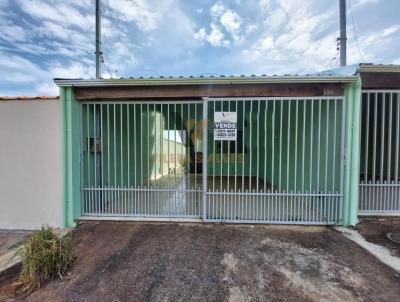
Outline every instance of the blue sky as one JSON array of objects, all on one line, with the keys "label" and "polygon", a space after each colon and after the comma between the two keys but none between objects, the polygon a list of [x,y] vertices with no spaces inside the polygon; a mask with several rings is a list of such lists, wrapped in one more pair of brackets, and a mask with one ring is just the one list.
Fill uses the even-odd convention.
[{"label": "blue sky", "polygon": [[[137,0],[102,0],[103,15],[102,26],[102,35],[104,58],[103,77],[200,75],[223,74],[232,75],[307,73],[338,67],[336,40],[339,34],[338,0],[235,0],[229,1]],[[55,77],[76,78],[89,78],[95,75],[94,64],[94,0],[0,0],[0,95],[55,95],[59,92],[51,80]],[[367,62],[400,64],[400,0],[347,0],[348,6],[348,64]],[[354,31],[359,44],[357,49]]]}]

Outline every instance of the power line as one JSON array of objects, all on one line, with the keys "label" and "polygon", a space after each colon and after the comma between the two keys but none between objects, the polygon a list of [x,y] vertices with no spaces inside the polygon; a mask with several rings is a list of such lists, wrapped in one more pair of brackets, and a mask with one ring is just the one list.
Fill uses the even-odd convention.
[{"label": "power line", "polygon": [[357,49],[361,59],[363,62],[367,62],[366,61],[364,57],[361,52],[360,48],[359,47],[358,40],[355,28],[355,24],[353,15],[351,5],[351,0],[348,0],[349,5],[349,9],[351,17],[353,30],[354,35]]},{"label": "power line", "polygon": [[322,70],[328,70],[328,68],[330,69],[334,67],[338,67],[336,66],[332,66],[332,63],[336,61],[336,64],[339,56],[340,51],[339,48],[338,48],[335,55],[330,59],[329,60],[324,69]]},{"label": "power line", "polygon": [[[104,15],[108,16],[111,20],[118,20],[118,17],[111,8],[110,5],[109,0],[99,0],[101,1],[105,4],[104,7],[105,5]],[[140,71],[154,74],[158,76],[161,76],[157,71],[146,66],[143,66],[143,64],[136,63],[134,67]],[[107,58],[108,57],[109,58],[106,53],[106,51],[105,52],[105,54],[101,56],[101,62],[105,67],[110,75],[113,76],[113,74],[110,69],[108,65],[106,64]],[[103,36],[103,42],[101,43],[103,47],[105,51],[107,48],[111,43],[110,39],[103,33],[102,38]],[[120,42],[125,40],[127,39],[123,39],[121,32],[121,25],[117,27],[117,37],[113,37],[115,38]],[[118,70],[116,69],[114,74],[117,78],[118,76]]]},{"label": "power line", "polygon": [[[107,55],[106,54],[102,54],[101,58],[101,62],[107,70],[107,71],[111,78],[112,77],[118,77],[118,70],[112,71],[110,67],[106,62],[105,57],[107,57]],[[104,15],[109,16],[112,18],[113,18],[112,11],[110,7],[109,2],[110,1],[106,0],[106,4],[104,12]],[[103,48],[105,51],[109,44],[109,40],[106,34],[103,31],[102,36],[103,40],[102,44],[103,46]]]}]

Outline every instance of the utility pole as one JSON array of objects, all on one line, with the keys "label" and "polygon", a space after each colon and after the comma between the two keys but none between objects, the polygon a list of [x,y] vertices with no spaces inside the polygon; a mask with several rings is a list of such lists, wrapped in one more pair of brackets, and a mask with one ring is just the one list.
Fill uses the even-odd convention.
[{"label": "utility pole", "polygon": [[346,66],[346,60],[347,48],[346,43],[347,45],[346,28],[346,0],[339,0],[340,8],[340,38],[338,38],[338,39],[340,43],[340,66]]},{"label": "utility pole", "polygon": [[[101,186],[103,185],[101,176],[102,174],[101,152],[102,152],[101,148],[102,134],[100,120],[100,106],[95,106],[94,114],[95,116],[95,121],[96,125],[94,131],[95,133],[93,141],[94,147],[94,153],[96,166],[95,169],[96,173],[95,178],[95,185],[102,187]],[[100,9],[101,0],[96,0],[96,52],[95,51],[96,59],[96,79],[101,79],[101,65],[102,61],[101,42],[101,7]],[[100,147],[98,150],[98,145]]]},{"label": "utility pole", "polygon": [[102,54],[101,49],[101,7],[100,9],[101,0],[96,0],[96,53],[95,51],[96,57],[96,79],[99,79],[101,76],[101,63],[102,57],[101,59]]}]

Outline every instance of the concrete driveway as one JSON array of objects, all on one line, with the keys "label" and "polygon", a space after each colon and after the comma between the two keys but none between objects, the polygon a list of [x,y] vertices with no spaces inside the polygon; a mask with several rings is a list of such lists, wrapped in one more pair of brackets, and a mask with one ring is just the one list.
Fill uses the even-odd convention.
[{"label": "concrete driveway", "polygon": [[78,259],[71,273],[72,279],[51,282],[28,297],[28,301],[216,301],[397,301],[400,296],[400,276],[334,230],[325,227],[247,226],[196,225],[182,224],[103,223],[83,224],[74,233],[78,246]]}]

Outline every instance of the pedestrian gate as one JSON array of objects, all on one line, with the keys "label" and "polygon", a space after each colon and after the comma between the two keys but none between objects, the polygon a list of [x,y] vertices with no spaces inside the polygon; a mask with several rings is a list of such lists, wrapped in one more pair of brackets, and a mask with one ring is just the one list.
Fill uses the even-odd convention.
[{"label": "pedestrian gate", "polygon": [[343,200],[344,116],[344,97],[314,97],[305,98],[208,98],[198,101],[145,101],[85,102],[81,103],[82,125],[82,138],[81,179],[82,185],[81,210],[83,216],[108,217],[128,217],[132,219],[200,219],[211,222],[324,224],[339,224],[341,220]]},{"label": "pedestrian gate", "polygon": [[362,90],[361,138],[360,184],[359,211],[359,215],[400,215],[400,207],[399,154],[400,134],[400,107],[399,90]]}]

